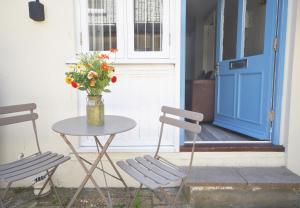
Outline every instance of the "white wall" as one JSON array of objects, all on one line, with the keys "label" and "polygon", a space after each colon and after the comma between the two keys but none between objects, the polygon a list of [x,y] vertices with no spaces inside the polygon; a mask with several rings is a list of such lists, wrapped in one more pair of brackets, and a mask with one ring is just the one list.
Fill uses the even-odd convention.
[{"label": "white wall", "polygon": [[292,61],[290,66],[292,69],[292,73],[290,77],[289,84],[291,90],[288,96],[290,96],[290,102],[286,104],[290,106],[286,113],[288,114],[286,121],[288,123],[289,127],[286,133],[288,138],[287,149],[287,167],[291,170],[300,175],[300,157],[299,153],[300,149],[300,130],[299,126],[300,110],[300,94],[299,92],[300,88],[300,84],[299,80],[300,76],[300,58],[299,60],[300,52],[300,5],[299,1],[294,1],[292,6],[293,14],[297,13],[295,14],[298,16],[291,16],[293,23],[296,18],[296,26],[291,26],[291,37],[295,41],[290,45],[294,46],[294,50],[291,50],[290,55],[292,59],[287,58]]},{"label": "white wall", "polygon": [[[83,172],[78,163],[73,157],[66,145],[58,135],[51,130],[51,125],[59,120],[77,115],[78,111],[77,94],[74,90],[66,86],[64,82],[65,63],[68,58],[74,54],[75,50],[74,23],[73,0],[44,0],[46,12],[46,21],[41,23],[33,22],[28,16],[27,2],[16,0],[3,0],[0,4],[0,92],[0,105],[6,105],[31,102],[37,102],[40,117],[37,121],[42,150],[49,150],[72,156],[72,160],[60,167],[55,177],[55,183],[61,186],[70,187],[76,187],[83,176]],[[246,152],[222,153],[197,153],[195,157],[195,165],[210,165],[215,166],[219,165],[232,166],[279,166],[284,165],[284,153],[250,153]],[[19,124],[15,126],[0,128],[0,163],[6,162],[17,159],[19,153],[23,152],[26,156],[35,149],[33,137],[33,133],[29,129],[30,125]],[[296,141],[300,134],[297,128],[296,119],[299,112],[296,107],[299,101],[296,90],[300,88],[295,81],[293,88],[294,104],[290,108],[295,111],[295,115],[291,117],[291,124],[290,135]],[[174,105],[179,104],[179,70],[175,67],[179,64],[178,59],[171,75],[174,83],[165,83],[174,85]],[[165,153],[165,157],[180,165],[187,165],[189,157],[189,153]],[[111,154],[114,161],[132,157],[144,153],[120,152]],[[290,149],[290,158],[296,158],[296,146],[294,150]],[[95,158],[95,153],[81,153],[91,159]],[[79,146],[79,139],[74,136],[73,140],[75,147]],[[133,180],[125,177],[129,185],[136,185]],[[99,174],[97,179],[103,186],[103,181]],[[116,186],[121,185],[111,180],[110,184]],[[179,22],[180,15],[176,15],[175,22]],[[30,184],[31,182],[24,182],[19,185]],[[290,167],[297,162],[289,162]],[[177,5],[177,12],[181,8]],[[127,69],[123,73],[130,69],[130,64]],[[300,77],[296,73],[294,77]]]},{"label": "white wall", "polygon": [[[41,145],[43,150],[47,149],[67,154],[68,152],[63,143],[51,129],[51,125],[56,121],[67,117],[74,116],[77,111],[77,97],[76,92],[66,86],[64,82],[64,73],[66,70],[65,60],[75,51],[75,46],[73,22],[73,5],[71,0],[61,1],[54,1],[50,0],[45,3],[46,21],[38,23],[33,21],[29,18],[27,1],[11,0],[6,0],[0,2],[0,28],[1,26],[0,39],[0,105],[6,105],[36,102],[38,106],[38,112],[40,116],[38,123],[39,134],[41,141]],[[20,125],[22,124],[7,128],[1,128],[0,151],[1,162],[16,159],[19,152],[29,153],[33,148],[33,134],[28,129],[29,125]]]},{"label": "white wall", "polygon": [[[42,22],[34,22],[29,18],[27,1],[10,0],[0,2],[0,24],[1,28],[0,37],[0,81],[1,85],[0,92],[0,106],[33,102],[37,103],[39,117],[37,124],[42,150],[49,150],[67,155],[69,155],[70,151],[60,137],[50,129],[56,121],[84,113],[84,98],[79,100],[76,91],[64,83],[64,74],[68,69],[65,63],[74,55],[76,50],[75,17],[73,0],[47,0],[41,1],[45,5],[46,21]],[[148,150],[154,151],[153,144],[157,142],[159,126],[158,119],[161,105],[179,106],[179,70],[175,67],[180,65],[177,60],[173,62],[163,63],[134,63],[118,64],[116,70],[118,81],[112,89],[112,93],[104,96],[107,113],[126,115],[133,118],[138,122],[137,128],[127,134],[117,135],[113,147],[130,145],[121,151],[133,151],[130,147],[135,145],[135,151],[141,151],[145,143],[152,145]],[[0,128],[0,164],[17,159],[19,154],[23,152],[26,156],[36,152],[34,139],[30,123]],[[76,161],[72,160],[60,169],[57,175],[57,183],[66,186],[73,186],[77,185],[71,177],[67,177],[70,171],[78,168],[78,174],[72,174],[77,179],[82,172]],[[178,149],[179,138],[177,133],[173,131],[164,141],[170,152]],[[75,147],[79,149],[80,143],[78,137],[71,137],[72,141]],[[180,16],[172,19],[172,25],[179,21]],[[70,178],[71,182],[61,182],[61,178]],[[123,159],[124,155],[116,153],[118,160]],[[179,50],[172,50],[172,54],[179,55]],[[177,32],[173,40],[179,39]],[[79,151],[88,151],[86,148]],[[173,27],[179,29],[179,25]],[[179,9],[178,4],[175,9]]]}]

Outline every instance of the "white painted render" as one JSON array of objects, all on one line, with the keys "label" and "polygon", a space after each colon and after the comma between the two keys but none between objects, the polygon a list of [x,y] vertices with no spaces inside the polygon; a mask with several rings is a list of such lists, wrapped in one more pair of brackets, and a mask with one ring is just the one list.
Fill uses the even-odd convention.
[{"label": "white painted render", "polygon": [[286,130],[287,144],[287,167],[295,173],[300,174],[300,126],[299,122],[300,114],[300,92],[299,94],[300,86],[300,80],[299,82],[300,74],[300,58],[299,60],[300,54],[300,1],[293,1],[293,4],[290,9],[291,13],[290,18],[290,39],[291,37],[290,47],[295,49],[291,50],[287,57],[290,62],[288,66],[291,70],[291,73],[287,80],[289,86],[291,90],[287,92],[286,97],[291,99],[286,105],[290,107],[285,110],[288,115],[286,120],[287,126]]},{"label": "white painted render", "polygon": [[[71,160],[60,167],[55,177],[55,183],[60,186],[71,187],[77,187],[83,176],[83,170],[74,158],[69,149],[59,136],[51,130],[52,124],[59,120],[78,115],[82,109],[78,103],[78,93],[64,83],[64,73],[67,69],[65,63],[69,57],[73,56],[76,50],[76,38],[75,17],[73,0],[44,0],[46,15],[46,21],[40,23],[32,21],[28,16],[27,1],[11,0],[0,1],[0,106],[33,102],[37,103],[39,116],[37,123],[41,146],[44,151],[48,150],[72,156]],[[300,62],[298,58],[300,54],[300,15],[297,16],[296,42],[287,49],[290,55],[288,59],[293,65],[288,65],[293,78],[289,88],[290,82],[286,81],[286,89],[283,98],[288,100],[283,107],[290,112],[283,118],[288,122],[282,125],[286,133],[282,135],[282,140],[288,147],[287,153],[236,152],[226,153],[217,152],[203,153],[196,153],[194,165],[221,166],[281,166],[286,165],[300,175],[299,151],[300,147],[299,113],[300,99],[298,90],[300,89],[299,70],[292,70],[300,68]],[[180,10],[179,0],[176,0],[175,11],[175,18],[172,23],[176,31],[174,39],[174,59],[173,63],[123,63],[118,65],[118,74],[125,79],[132,79],[137,83],[139,78],[145,81],[137,89],[133,89],[134,85],[131,83],[129,91],[116,88],[105,100],[113,106],[117,113],[130,116],[126,110],[120,110],[120,105],[127,107],[149,97],[140,91],[151,93],[149,89],[154,85],[153,80],[147,80],[147,76],[157,76],[165,82],[165,86],[155,86],[154,90],[159,91],[160,97],[151,97],[150,102],[157,100],[157,102],[150,103],[148,108],[138,105],[131,107],[131,112],[134,116],[138,116],[137,112],[142,112],[144,118],[135,118],[140,123],[148,119],[147,113],[157,116],[159,111],[158,106],[164,104],[179,106],[180,100],[179,90],[180,86],[180,62],[179,58]],[[0,164],[17,159],[20,152],[28,155],[36,150],[30,123],[0,128]],[[169,140],[173,145],[172,151],[163,155],[178,165],[188,165],[189,153],[178,153],[179,134],[175,131],[173,140]],[[131,152],[130,145],[127,150],[113,151],[111,155],[114,161],[143,154],[147,151],[141,148],[139,152]],[[292,40],[292,30],[296,27],[290,17],[290,30],[288,40]],[[121,172],[130,186],[137,185],[133,180],[127,177],[125,173]],[[96,155],[81,150],[83,155],[92,160]],[[75,147],[79,148],[79,138],[72,137]],[[96,174],[96,179],[103,186],[103,180],[100,174]],[[121,184],[109,179],[110,186],[118,186]],[[32,184],[28,180],[17,185]],[[158,118],[153,121],[151,115],[151,122],[158,122]],[[296,11],[300,11],[299,3]],[[92,186],[89,182],[86,186]],[[127,101],[128,97],[133,100]],[[107,166],[105,160],[103,165]],[[157,139],[152,137],[148,139]]]}]

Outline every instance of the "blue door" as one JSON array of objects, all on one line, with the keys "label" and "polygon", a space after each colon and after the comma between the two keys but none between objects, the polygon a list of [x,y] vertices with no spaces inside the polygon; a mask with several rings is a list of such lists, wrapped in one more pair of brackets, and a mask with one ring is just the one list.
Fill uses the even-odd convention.
[{"label": "blue door", "polygon": [[277,18],[278,0],[218,0],[217,18],[216,69],[216,99],[214,124],[218,126],[232,130],[261,140],[270,140],[273,112],[272,107],[274,70],[275,48],[277,28]]}]

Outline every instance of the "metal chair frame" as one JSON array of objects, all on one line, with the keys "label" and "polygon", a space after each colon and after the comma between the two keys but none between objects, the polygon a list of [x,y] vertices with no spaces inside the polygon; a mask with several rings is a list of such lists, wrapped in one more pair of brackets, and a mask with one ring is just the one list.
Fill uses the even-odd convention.
[{"label": "metal chair frame", "polygon": [[[30,159],[43,154],[42,153],[40,146],[38,137],[36,124],[35,120],[38,119],[38,114],[33,112],[36,108],[36,104],[32,103],[28,103],[30,104],[25,104],[8,106],[4,106],[0,107],[0,115],[18,113],[22,112],[29,111],[29,114],[21,115],[15,115],[13,116],[0,118],[0,126],[4,126],[19,123],[31,121],[32,122],[35,140],[36,146],[38,151],[34,154],[21,159]],[[52,177],[56,170],[59,165],[64,162],[70,159],[70,157],[65,157],[61,155],[60,160],[52,164],[53,167],[49,167],[48,169],[41,171],[38,173],[46,172],[47,178],[45,182],[36,197],[40,197],[47,184],[50,183],[50,184],[59,203],[60,207],[63,207],[61,200],[59,196],[56,188],[52,180]],[[13,181],[8,182],[3,180],[3,182],[7,183],[4,193],[0,197],[0,207],[2,208],[6,207],[4,201],[11,186],[15,182],[33,176],[29,174],[31,176],[24,177],[21,179],[17,179]],[[0,165],[0,174],[2,166],[4,170],[4,165],[11,165],[9,164]],[[19,161],[14,161],[17,162]]]},{"label": "metal chair frame", "polygon": [[[172,207],[176,207],[176,203],[179,196],[185,184],[186,180],[190,174],[192,166],[194,156],[195,146],[197,135],[201,132],[201,128],[200,123],[203,119],[203,114],[195,112],[174,108],[163,106],[161,110],[163,114],[159,119],[161,123],[159,138],[158,145],[154,157],[157,160],[175,169],[180,170],[176,165],[170,162],[159,155],[164,126],[165,124],[180,128],[193,133],[194,134],[192,148],[191,155],[188,168],[186,174],[186,176],[181,178],[181,182],[180,183],[179,188],[174,198],[172,198],[170,194],[165,190],[163,186],[160,187],[159,190],[164,196],[168,204]],[[128,207],[130,207],[135,200],[138,194],[142,188],[144,184],[141,182],[139,187],[136,191],[132,199],[129,203]],[[166,116],[169,115],[176,116],[182,119],[177,119]],[[192,120],[193,122],[188,122]],[[151,191],[155,193],[154,190]]]}]

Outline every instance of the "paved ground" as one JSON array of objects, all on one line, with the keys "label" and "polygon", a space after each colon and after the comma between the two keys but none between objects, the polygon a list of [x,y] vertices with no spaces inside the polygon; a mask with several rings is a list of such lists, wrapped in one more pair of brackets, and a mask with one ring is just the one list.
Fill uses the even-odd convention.
[{"label": "paved ground", "polygon": [[[180,200],[180,207],[211,208],[300,208],[300,177],[283,167],[266,168],[248,167],[194,167],[192,173],[187,182],[191,187],[190,204],[187,204],[182,196]],[[52,194],[38,200],[34,199],[31,188],[23,189],[18,188],[12,190],[9,194],[8,198],[10,202],[8,207],[17,208],[53,208],[58,207],[58,201]],[[76,201],[75,208],[106,207],[104,202],[98,196],[97,192],[93,189],[85,189],[81,195],[79,200]],[[135,204],[134,208],[163,208],[167,205],[158,199],[151,191],[144,188]],[[115,208],[122,208],[130,201],[130,194],[123,189],[110,189]],[[71,189],[59,188],[59,193],[62,197],[63,204],[66,205],[76,190]],[[175,188],[168,189],[173,193],[177,191]],[[130,193],[134,193],[135,189],[130,189]]]},{"label": "paved ground", "polygon": [[[191,202],[189,205],[181,201],[180,207],[209,208],[300,208],[300,189],[239,189],[232,189],[232,187],[203,187],[201,188],[194,188],[192,191]],[[14,208],[58,208],[58,202],[52,194],[46,197],[36,200],[32,194],[32,189],[26,188],[28,189],[15,189],[10,193],[8,198],[10,202],[7,207]],[[79,200],[76,201],[74,208],[93,208],[100,207],[98,208],[107,207],[104,203],[98,196],[97,192],[93,189],[85,189],[81,195]],[[135,204],[134,208],[166,208],[167,206],[156,197],[148,190],[144,189]],[[115,208],[121,208],[125,206],[129,199],[129,195],[125,193],[123,189],[112,189],[111,191]],[[58,189],[64,205],[66,205],[68,201],[74,193],[75,189]]]},{"label": "paved ground", "polygon": [[[17,188],[9,192],[8,198],[9,203],[8,203],[7,207],[12,208],[58,208],[59,203],[53,194],[39,199],[35,199],[33,195],[33,190],[30,188]],[[101,208],[107,207],[103,201],[99,196],[95,189],[84,189],[80,196],[80,199],[75,202],[74,208],[88,208],[97,207]],[[137,208],[162,208],[167,207],[164,201],[160,201],[152,192],[144,188],[132,207]],[[113,200],[113,204],[115,208],[119,208],[126,207],[130,199],[129,193],[126,193],[124,189],[109,189]],[[74,194],[76,190],[74,189],[59,188],[58,190],[59,194],[62,199],[62,204],[65,206]],[[183,203],[181,198],[179,201],[181,207],[187,207]],[[136,190],[131,187],[130,192],[133,194]],[[172,193],[177,189],[172,188],[168,190]]]}]

